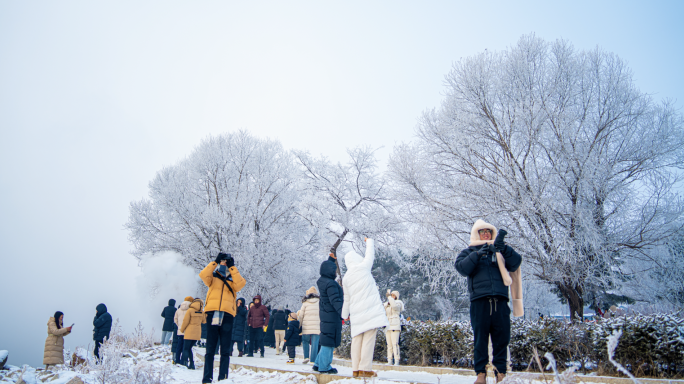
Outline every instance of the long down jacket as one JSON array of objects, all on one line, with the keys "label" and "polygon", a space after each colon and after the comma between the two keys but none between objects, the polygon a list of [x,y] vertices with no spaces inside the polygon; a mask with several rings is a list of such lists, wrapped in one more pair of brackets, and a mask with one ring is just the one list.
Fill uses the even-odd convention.
[{"label": "long down jacket", "polygon": [[320,297],[316,294],[308,294],[304,300],[301,309],[297,312],[299,321],[300,321],[302,328],[302,334],[309,335],[313,334],[317,335],[320,334],[320,322],[319,307]]},{"label": "long down jacket", "polygon": [[206,317],[202,311],[202,302],[200,299],[196,299],[189,305],[189,309],[186,311],[182,323],[182,327],[178,330],[184,334],[184,340],[201,340],[201,325],[206,322]]},{"label": "long down jacket", "polygon": [[161,316],[164,320],[162,331],[172,332],[174,328],[173,325],[174,321],[174,317],[176,310],[175,305],[176,301],[173,299],[169,299],[168,306],[163,309]]},{"label": "long down jacket", "polygon": [[109,339],[112,325],[112,319],[111,315],[107,311],[107,307],[103,304],[99,304],[96,308],[97,312],[93,322],[94,327],[93,336],[93,340],[98,341],[102,341],[106,338]]},{"label": "long down jacket", "polygon": [[215,262],[210,262],[198,275],[209,289],[207,293],[204,312],[215,311],[221,311],[229,313],[234,317],[236,313],[236,294],[245,286],[246,282],[235,266],[229,268],[230,274],[230,278],[222,279],[219,274],[214,272],[219,265]]},{"label": "long down jacket", "polygon": [[344,293],[344,305],[342,311],[342,318],[350,317],[351,327],[351,336],[353,337],[370,330],[385,327],[389,324],[379,293],[377,285],[371,273],[375,255],[373,239],[366,239],[366,254],[365,258],[352,251],[346,254],[344,258],[347,271],[343,279]]},{"label": "long down jacket", "polygon": [[45,365],[64,364],[63,352],[64,344],[64,336],[65,336],[71,333],[59,323],[61,328],[58,329],[54,317],[50,317],[47,324],[48,331],[48,335],[45,343],[43,363]]},{"label": "long down jacket", "polygon": [[320,293],[319,309],[320,321],[320,345],[337,348],[341,343],[342,319],[342,309],[344,302],[344,294],[341,286],[335,281],[336,271],[337,268],[333,258],[330,257],[321,264],[320,271],[321,276],[317,281],[317,286]]},{"label": "long down jacket", "polygon": [[232,340],[240,342],[244,341],[245,335],[245,329],[244,325],[246,321],[246,317],[248,311],[245,306],[245,299],[240,297],[237,301],[242,303],[237,307],[236,314],[234,318],[233,324],[232,335]]}]

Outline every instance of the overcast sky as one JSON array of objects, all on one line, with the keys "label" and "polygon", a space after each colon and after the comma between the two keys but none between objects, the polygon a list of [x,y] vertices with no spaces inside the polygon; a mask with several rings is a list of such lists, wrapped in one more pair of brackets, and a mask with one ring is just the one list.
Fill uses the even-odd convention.
[{"label": "overcast sky", "polygon": [[458,2],[452,1],[299,2],[155,1],[61,1],[47,2],[8,0],[0,2],[0,293],[4,300],[0,324],[0,349],[10,349],[10,363],[41,365],[47,320],[57,310],[65,311],[65,324],[76,323],[73,334],[65,338],[68,349],[87,344],[92,336],[92,319],[97,304],[103,301],[127,328],[143,319],[145,327],[161,329],[160,306],[146,307],[137,289],[141,274],[122,225],[127,221],[129,203],[147,196],[147,185],[157,170],[184,157],[207,135],[245,129],[256,135],[280,139],[286,148],[299,148],[337,160],[343,158],[345,148],[369,144],[378,148],[383,164],[395,143],[410,140],[420,112],[439,105],[443,92],[443,79],[454,61],[485,50],[501,50],[516,43],[520,36],[532,32],[547,40],[568,39],[579,49],[603,48],[627,60],[639,88],[658,99],[671,98],[684,105],[683,1],[515,1]]}]

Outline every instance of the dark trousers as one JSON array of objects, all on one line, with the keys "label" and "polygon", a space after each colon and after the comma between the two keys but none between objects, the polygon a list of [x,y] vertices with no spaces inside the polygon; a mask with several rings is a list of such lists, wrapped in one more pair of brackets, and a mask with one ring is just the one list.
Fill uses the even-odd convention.
[{"label": "dark trousers", "polygon": [[259,327],[260,328],[255,328],[249,327],[250,336],[250,340],[249,353],[251,355],[259,349],[261,352],[261,356],[264,356],[264,335],[263,328]]},{"label": "dark trousers", "polygon": [[492,351],[493,357],[492,362],[497,372],[505,374],[507,362],[507,348],[510,341],[510,309],[506,299],[502,297],[485,297],[471,302],[470,309],[471,324],[473,329],[474,339],[474,366],[476,374],[486,372],[486,366],[489,359],[488,346],[490,335],[492,342]]},{"label": "dark trousers", "polygon": [[177,363],[181,363],[181,359],[182,353],[184,346],[184,335],[178,335],[177,338],[177,343],[175,355],[175,362]]},{"label": "dark trousers", "polygon": [[290,359],[294,359],[295,357],[295,350],[296,346],[288,346],[286,347],[287,349],[288,356]]},{"label": "dark trousers", "polygon": [[195,340],[183,340],[183,349],[180,363],[185,366],[191,369],[195,369],[194,360],[192,349],[196,342]]},{"label": "dark trousers", "polygon": [[214,354],[208,351],[215,351],[218,343],[220,346],[220,363],[219,368],[218,381],[227,379],[230,361],[230,355],[228,352],[231,342],[233,322],[234,316],[228,313],[224,313],[223,321],[220,326],[215,325],[211,325],[214,311],[206,312],[207,326],[207,339],[205,359],[204,372],[202,383],[211,383],[213,379],[214,359]]},{"label": "dark trousers", "polygon": [[94,354],[97,359],[99,359],[100,358],[99,353],[99,349],[101,345],[103,342],[103,340],[96,340],[95,343]]},{"label": "dark trousers", "polygon": [[235,343],[237,343],[237,347],[239,352],[243,352],[244,350],[244,341],[242,340],[232,340],[230,345],[229,352],[229,353],[232,357],[233,348]]}]

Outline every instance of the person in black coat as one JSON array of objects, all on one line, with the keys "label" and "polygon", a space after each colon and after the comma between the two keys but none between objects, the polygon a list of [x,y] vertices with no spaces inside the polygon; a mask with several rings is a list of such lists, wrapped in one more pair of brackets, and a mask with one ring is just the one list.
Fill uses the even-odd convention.
[{"label": "person in black coat", "polygon": [[164,318],[164,322],[162,328],[162,337],[161,344],[163,345],[168,344],[171,339],[173,334],[174,318],[176,311],[175,305],[176,301],[174,299],[170,299],[167,306],[163,310],[160,316]]},{"label": "person in black coat", "polygon": [[288,318],[282,306],[275,310],[271,318],[272,322],[272,326],[274,330],[275,342],[276,354],[280,355],[284,347],[285,332],[288,326]]},{"label": "person in black coat", "polygon": [[271,314],[269,321],[269,322],[266,333],[264,337],[265,346],[266,345],[272,348],[275,348],[275,330],[273,324],[274,324],[274,320],[273,316],[275,315],[276,311],[275,309],[271,310],[269,307],[269,310]]},{"label": "person in black coat", "polygon": [[299,321],[297,319],[297,313],[290,313],[288,317],[288,321],[287,328],[285,334],[285,345],[287,349],[289,359],[286,364],[294,364],[295,360],[295,352],[296,346],[301,345],[301,329]]},{"label": "person in black coat", "polygon": [[238,344],[238,352],[239,350],[238,358],[243,356],[244,349],[245,327],[239,326],[237,324],[243,324],[246,320],[248,310],[245,305],[245,298],[238,298],[236,302],[237,307],[236,314],[234,317],[234,324],[232,332],[232,337],[229,349],[229,355],[233,356],[232,355],[234,342]]},{"label": "person in black coat", "polygon": [[93,334],[93,339],[95,342],[94,355],[99,361],[99,351],[100,345],[104,342],[105,338],[109,339],[112,325],[112,319],[111,315],[107,311],[107,307],[102,303],[96,306],[96,312],[97,310],[93,323],[94,327]]},{"label": "person in black coat", "polygon": [[[486,384],[486,365],[489,359],[488,343],[491,336],[492,348],[492,360],[497,378],[497,382],[502,381],[506,374],[507,348],[510,341],[510,315],[508,287],[504,282],[504,275],[515,271],[520,267],[522,260],[521,256],[511,247],[504,243],[503,238],[506,232],[502,230],[502,236],[497,238],[497,229],[492,225],[478,219],[471,230],[470,246],[460,253],[455,262],[456,269],[461,275],[466,276],[470,298],[470,314],[474,337],[474,366],[477,377],[476,384]],[[503,257],[503,266],[499,266],[498,253]]]},{"label": "person in black coat", "polygon": [[344,297],[342,287],[335,281],[337,266],[335,262],[336,258],[332,252],[328,259],[321,264],[320,271],[321,276],[317,282],[317,286],[320,293],[319,310],[320,322],[320,350],[312,370],[322,373],[328,373],[332,374],[337,373],[336,369],[331,367],[333,354],[333,350],[341,344],[342,318],[342,309],[344,301]]}]

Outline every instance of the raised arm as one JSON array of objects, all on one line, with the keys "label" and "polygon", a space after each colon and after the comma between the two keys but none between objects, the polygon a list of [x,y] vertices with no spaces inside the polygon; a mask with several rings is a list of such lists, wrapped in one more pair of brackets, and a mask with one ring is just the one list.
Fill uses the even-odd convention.
[{"label": "raised arm", "polygon": [[375,255],[374,240],[367,237],[366,242],[366,248],[364,260],[361,264],[362,265],[366,268],[366,269],[371,270],[373,266]]},{"label": "raised arm", "polygon": [[213,273],[216,268],[217,268],[218,264],[214,261],[208,264],[199,274],[199,276],[207,287],[210,287],[213,281]]}]

